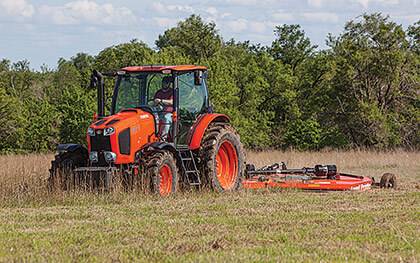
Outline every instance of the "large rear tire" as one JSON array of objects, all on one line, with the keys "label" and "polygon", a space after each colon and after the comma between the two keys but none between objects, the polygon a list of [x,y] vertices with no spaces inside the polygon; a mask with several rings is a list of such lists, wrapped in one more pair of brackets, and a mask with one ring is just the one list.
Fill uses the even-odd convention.
[{"label": "large rear tire", "polygon": [[178,170],[176,162],[172,153],[168,151],[160,151],[151,153],[145,158],[144,163],[144,175],[150,184],[150,190],[154,193],[158,194],[162,196],[167,196],[173,194],[177,191],[178,185]]},{"label": "large rear tire", "polygon": [[244,174],[244,156],[243,147],[240,141],[240,138],[236,131],[227,123],[212,123],[208,128],[204,134],[200,151],[201,162],[200,163],[200,168],[204,185],[218,192],[235,191],[239,190],[241,187]]}]

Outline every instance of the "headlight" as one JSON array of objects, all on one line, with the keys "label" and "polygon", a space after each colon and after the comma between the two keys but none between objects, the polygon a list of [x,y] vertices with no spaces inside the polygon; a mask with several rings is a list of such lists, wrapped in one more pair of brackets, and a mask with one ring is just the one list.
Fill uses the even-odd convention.
[{"label": "headlight", "polygon": [[106,151],[105,153],[104,151],[104,156],[106,161],[109,162],[113,162],[115,161],[117,156],[116,155],[114,152],[110,152]]},{"label": "headlight", "polygon": [[87,134],[90,136],[95,136],[95,130],[93,128],[89,127],[87,131]]},{"label": "headlight", "polygon": [[112,127],[107,127],[109,128],[105,128],[103,134],[104,136],[108,136],[113,134],[115,131],[116,130]]},{"label": "headlight", "polygon": [[90,161],[94,162],[98,162],[98,152],[94,151],[91,151],[89,155],[89,157]]}]

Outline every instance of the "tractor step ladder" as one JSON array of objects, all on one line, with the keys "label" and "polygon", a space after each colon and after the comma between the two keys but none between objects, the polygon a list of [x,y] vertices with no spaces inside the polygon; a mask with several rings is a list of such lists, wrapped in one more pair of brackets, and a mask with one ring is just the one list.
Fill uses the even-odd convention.
[{"label": "tractor step ladder", "polygon": [[181,161],[182,169],[184,173],[186,181],[190,186],[199,186],[201,185],[200,174],[199,170],[197,168],[195,160],[192,151],[187,147],[189,146],[185,146],[183,147],[179,147],[178,149],[178,153]]}]

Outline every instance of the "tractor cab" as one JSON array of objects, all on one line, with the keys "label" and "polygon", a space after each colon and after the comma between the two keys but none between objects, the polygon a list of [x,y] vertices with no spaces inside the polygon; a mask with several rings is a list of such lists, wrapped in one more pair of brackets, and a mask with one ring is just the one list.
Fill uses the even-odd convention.
[{"label": "tractor cab", "polygon": [[127,67],[117,72],[116,84],[113,95],[111,111],[111,115],[131,109],[141,109],[152,114],[156,121],[156,135],[159,140],[169,142],[178,145],[186,145],[188,132],[199,115],[210,111],[206,80],[207,75],[205,67],[188,66],[178,67],[142,66],[144,67]]}]

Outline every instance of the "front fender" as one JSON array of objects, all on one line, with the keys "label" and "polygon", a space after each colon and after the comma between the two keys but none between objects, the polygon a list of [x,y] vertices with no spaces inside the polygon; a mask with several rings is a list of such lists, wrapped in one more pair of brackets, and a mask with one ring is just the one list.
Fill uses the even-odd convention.
[{"label": "front fender", "polygon": [[172,152],[176,152],[176,148],[175,147],[172,143],[162,142],[152,142],[154,143],[147,144],[143,147],[142,152],[147,152],[155,150],[160,150],[160,151],[164,150],[168,150]]},{"label": "front fender", "polygon": [[87,154],[88,152],[88,150],[83,145],[77,144],[59,144],[57,147],[57,151],[58,153],[73,152],[79,151],[84,154]]}]

